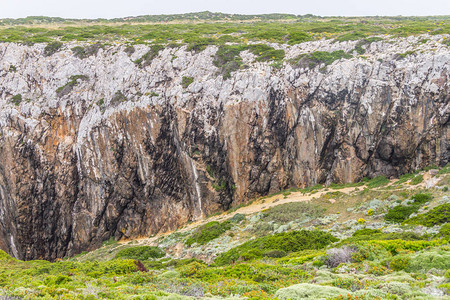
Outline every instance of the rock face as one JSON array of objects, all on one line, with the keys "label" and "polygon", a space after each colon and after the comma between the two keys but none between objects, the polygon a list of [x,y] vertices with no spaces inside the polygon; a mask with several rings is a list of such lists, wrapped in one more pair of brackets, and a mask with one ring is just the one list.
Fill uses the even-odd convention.
[{"label": "rock face", "polygon": [[[64,45],[62,50],[46,58],[43,54],[45,45],[0,44],[0,248],[21,259],[43,258],[54,259],[97,247],[108,238],[135,238],[173,229],[186,222],[284,188],[334,182],[351,182],[366,176],[395,176],[430,164],[443,165],[449,162],[449,88],[450,50],[439,41],[443,36],[432,36],[427,43],[418,43],[419,37],[376,42],[367,45],[364,58],[353,52],[353,58],[311,68],[292,65],[287,62],[279,69],[255,60],[253,55],[245,51],[241,54],[248,68],[232,73],[231,78],[224,80],[212,62],[217,47],[211,46],[200,53],[187,52],[184,47],[162,49],[153,60],[141,67],[133,62],[148,51],[148,46],[137,46],[130,57],[124,45],[109,46],[86,58],[77,58],[70,49],[76,45]],[[322,40],[293,46],[271,45],[285,50],[288,58],[314,51],[353,50],[357,42],[334,43]],[[192,77],[193,83],[182,85],[183,77]],[[396,54],[416,50],[405,58]]]}]

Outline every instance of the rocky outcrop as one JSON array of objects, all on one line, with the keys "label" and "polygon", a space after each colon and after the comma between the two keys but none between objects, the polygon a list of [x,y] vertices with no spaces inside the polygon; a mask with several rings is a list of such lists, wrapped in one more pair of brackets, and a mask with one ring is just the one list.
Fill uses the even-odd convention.
[{"label": "rocky outcrop", "polygon": [[[289,59],[308,52],[344,50],[353,54],[353,58],[339,60],[329,65],[306,66],[287,62],[279,69],[255,60],[253,54],[246,51],[240,54],[248,67],[233,73],[231,78],[224,80],[212,62],[218,47],[212,46],[199,53],[186,51],[185,47],[163,49],[149,62],[140,65],[133,62],[149,51],[147,46],[135,46],[134,53],[122,45],[106,47],[88,57],[76,57],[72,51],[73,44],[64,45],[63,50],[47,57],[43,55],[45,45],[0,44],[0,248],[21,259],[43,258],[54,259],[94,248],[110,238],[136,238],[174,229],[190,220],[195,220],[253,198],[293,186],[306,186],[318,183],[351,182],[366,176],[395,176],[430,164],[443,165],[449,162],[449,87],[450,53],[448,47],[439,42],[442,36],[432,36],[427,43],[418,43],[419,37],[380,41],[365,45],[366,55],[360,56],[353,50],[357,42],[335,43],[323,40],[293,46],[271,45],[285,50]],[[416,51],[409,55],[396,55],[408,50]]]}]

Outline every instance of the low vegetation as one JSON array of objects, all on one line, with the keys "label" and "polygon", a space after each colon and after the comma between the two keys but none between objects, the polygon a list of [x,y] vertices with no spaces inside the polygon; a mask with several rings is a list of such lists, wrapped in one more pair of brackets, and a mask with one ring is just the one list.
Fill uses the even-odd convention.
[{"label": "low vegetation", "polygon": [[388,211],[384,218],[388,221],[400,223],[404,221],[410,217],[410,215],[417,212],[423,204],[430,200],[432,196],[429,194],[417,194],[413,196],[411,202],[406,205],[399,205],[394,207]]},{"label": "low vegetation", "polygon": [[[106,20],[101,19],[93,20],[68,20],[59,18],[37,17],[32,17],[15,20],[11,19],[0,19],[0,42],[45,43],[77,41],[82,41],[110,43],[118,40],[130,43],[171,44],[180,42],[189,45],[190,50],[201,51],[207,45],[220,45],[228,42],[243,43],[247,41],[285,43],[292,45],[311,40],[318,40],[324,38],[342,41],[350,41],[364,39],[376,35],[383,35],[404,36],[422,34],[448,34],[450,31],[449,16],[421,17],[365,17],[363,21],[359,18],[333,17],[322,17],[310,15],[301,16],[277,14],[246,16],[206,13],[192,14],[188,17],[180,15],[154,16],[135,17],[134,21],[122,19]],[[159,22],[154,24],[147,22]]]},{"label": "low vegetation", "polygon": [[272,257],[284,257],[287,253],[300,251],[303,250],[315,250],[323,248],[332,242],[337,241],[338,240],[331,235],[321,231],[292,231],[292,232],[276,234],[263,237],[247,242],[220,255],[215,262],[218,266],[245,260],[250,260],[260,258],[265,256]]},{"label": "low vegetation", "polygon": [[63,45],[61,42],[55,41],[56,42],[49,43],[44,49],[44,56],[51,56],[57,52],[61,49]]},{"label": "low vegetation", "polygon": [[151,64],[151,61],[158,55],[159,51],[163,49],[165,47],[161,45],[152,45],[150,48],[150,50],[140,58],[134,61],[135,64],[142,68],[143,68]]},{"label": "low vegetation", "polygon": [[165,252],[159,248],[158,247],[144,246],[139,246],[137,247],[132,247],[121,250],[116,254],[116,258],[122,258],[140,260],[147,260],[153,258],[160,258],[165,256]]},{"label": "low vegetation", "polygon": [[306,202],[294,202],[292,203],[288,203],[275,206],[265,211],[262,220],[267,222],[286,223],[303,218],[306,216],[312,218],[318,218],[324,215],[324,209],[310,203]]},{"label": "low vegetation", "polygon": [[206,224],[200,227],[186,240],[186,244],[190,246],[195,243],[203,245],[217,238],[232,227],[230,221],[226,221],[221,223],[214,221]]},{"label": "low vegetation", "polygon": [[11,100],[11,102],[17,106],[19,106],[22,101],[22,95],[20,94],[16,94],[18,95],[13,96]]},{"label": "low vegetation", "polygon": [[105,48],[103,47],[105,46],[100,43],[95,43],[95,44],[87,46],[88,47],[77,46],[71,49],[74,55],[75,56],[81,59],[84,59],[91,56],[95,56],[98,52],[99,50]]},{"label": "low vegetation", "polygon": [[[319,185],[302,189],[289,189],[268,197],[256,199],[254,205],[262,205],[261,209],[245,216],[245,211],[253,207],[243,207],[235,213],[214,216],[206,223],[182,229],[168,235],[128,242],[106,241],[100,249],[54,262],[16,260],[0,250],[0,296],[16,299],[219,299],[233,296],[238,299],[444,299],[450,294],[450,229],[448,219],[450,202],[447,187],[449,174],[448,165],[433,174],[438,184],[433,188],[425,188],[421,185],[404,184],[381,177],[362,180],[358,183],[336,184],[326,187]],[[405,183],[427,171],[418,171],[411,175],[405,175],[399,180]],[[277,202],[312,196],[311,202]],[[214,171],[209,167],[210,176],[214,177]]]},{"label": "low vegetation", "polygon": [[62,97],[70,93],[73,89],[76,86],[82,81],[87,81],[89,78],[87,76],[83,75],[74,75],[70,77],[67,83],[63,86],[59,87],[56,91],[58,97]]},{"label": "low vegetation", "polygon": [[182,83],[183,88],[187,88],[189,85],[193,83],[194,79],[195,78],[191,77],[184,76],[182,79],[181,85]]},{"label": "low vegetation", "polygon": [[243,61],[240,55],[242,51],[248,51],[256,56],[255,60],[261,62],[266,62],[281,63],[285,56],[285,51],[281,49],[276,49],[270,46],[263,44],[255,44],[251,45],[221,45],[216,53],[214,57],[213,64],[219,68],[219,75],[220,73],[225,80],[231,77],[231,73],[240,69],[244,66]]},{"label": "low vegetation", "polygon": [[213,64],[219,68],[219,72],[225,80],[231,77],[231,73],[238,70],[242,67],[243,63],[240,53],[245,49],[241,46],[221,45],[216,53],[214,57]]},{"label": "low vegetation", "polygon": [[406,224],[423,225],[429,227],[448,223],[450,218],[450,202],[436,207],[424,214],[420,214],[405,221]]}]

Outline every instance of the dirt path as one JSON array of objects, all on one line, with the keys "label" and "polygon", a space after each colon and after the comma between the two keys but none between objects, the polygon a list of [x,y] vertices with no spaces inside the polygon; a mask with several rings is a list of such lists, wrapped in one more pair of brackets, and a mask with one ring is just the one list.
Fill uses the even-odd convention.
[{"label": "dirt path", "polygon": [[[339,189],[323,188],[312,193],[293,192],[286,196],[281,193],[270,197],[262,197],[252,202],[246,206],[241,207],[232,212],[225,212],[221,214],[213,216],[188,224],[176,231],[180,232],[186,232],[212,221],[224,221],[230,219],[237,213],[247,215],[251,215],[281,204],[295,202],[306,202],[315,200],[328,193],[333,192],[340,192],[348,195],[353,192],[360,191],[366,188],[368,186],[363,185],[356,187],[350,187]],[[432,176],[426,175],[429,172],[424,172],[424,181],[416,185],[409,185],[409,180],[403,183],[403,190],[422,188],[437,184],[433,180]],[[133,241],[138,244],[149,245],[156,245],[156,241],[162,237],[169,235],[174,232],[172,231],[158,234],[150,238],[134,239]],[[386,191],[388,187],[389,187],[398,181],[398,179],[392,179],[388,184],[377,188],[372,188],[372,190]],[[118,242],[123,244],[131,242],[127,240]],[[330,203],[334,201],[333,199],[329,199]]]},{"label": "dirt path", "polygon": [[[272,207],[282,204],[294,202],[306,202],[315,200],[330,192],[337,191],[347,194],[355,191],[355,187],[349,187],[340,189],[333,190],[325,188],[314,193],[293,192],[286,196],[280,194],[269,197],[260,198],[254,201],[249,205],[239,208],[231,213],[225,212],[219,215],[213,216],[188,224],[176,231],[178,232],[184,232],[189,231],[197,227],[213,221],[224,221],[230,219],[236,214],[251,215]],[[158,234],[151,238],[133,239],[134,242],[139,245],[156,245],[156,241],[161,237],[169,235],[174,231]],[[123,240],[118,243],[125,244],[131,241]],[[366,186],[360,186],[358,190],[364,189]],[[333,199],[329,200],[333,202]]]}]

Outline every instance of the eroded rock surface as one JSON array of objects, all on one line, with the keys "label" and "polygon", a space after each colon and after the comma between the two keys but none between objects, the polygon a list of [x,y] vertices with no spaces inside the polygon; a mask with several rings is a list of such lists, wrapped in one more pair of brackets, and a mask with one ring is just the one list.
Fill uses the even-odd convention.
[{"label": "eroded rock surface", "polygon": [[[84,59],[77,58],[70,49],[76,44],[66,44],[60,52],[48,57],[43,56],[44,45],[0,44],[0,248],[22,259],[63,257],[96,247],[109,238],[135,238],[173,229],[185,223],[256,197],[289,187],[335,182],[351,182],[366,176],[395,176],[430,164],[443,165],[449,162],[449,90],[450,50],[439,41],[443,36],[432,36],[427,43],[418,43],[419,37],[387,40],[368,44],[363,58],[353,51],[353,58],[339,60],[328,66],[322,64],[311,69],[285,63],[281,69],[254,60],[253,54],[241,53],[249,67],[234,73],[225,81],[212,63],[217,47],[211,46],[201,53],[186,52],[184,47],[163,49],[145,68],[133,63],[149,50],[147,46],[138,46],[130,58],[121,45],[107,47]],[[357,42],[335,43],[323,40],[294,46],[274,45],[285,49],[288,59],[303,53],[342,50],[351,52]],[[183,77],[193,77],[190,86],[182,87]],[[404,57],[397,55],[409,50],[416,52]]]}]

